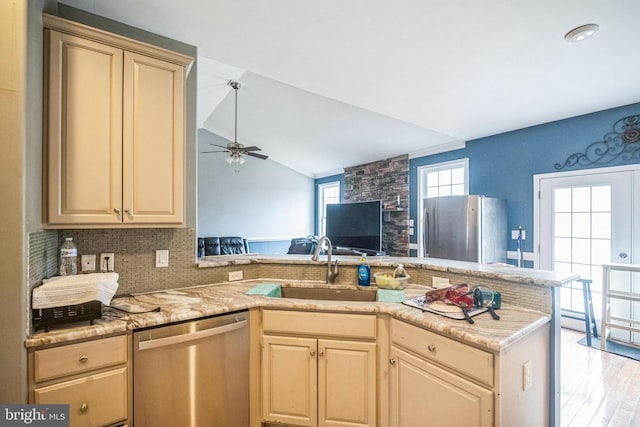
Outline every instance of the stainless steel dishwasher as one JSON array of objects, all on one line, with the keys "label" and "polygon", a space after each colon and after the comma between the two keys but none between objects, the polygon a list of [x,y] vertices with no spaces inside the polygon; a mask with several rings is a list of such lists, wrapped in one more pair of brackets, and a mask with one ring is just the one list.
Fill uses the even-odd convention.
[{"label": "stainless steel dishwasher", "polygon": [[249,423],[249,339],[248,314],[246,311],[134,332],[133,339],[133,418],[135,427],[160,427],[164,426],[197,427],[221,426],[228,427],[247,427]]}]

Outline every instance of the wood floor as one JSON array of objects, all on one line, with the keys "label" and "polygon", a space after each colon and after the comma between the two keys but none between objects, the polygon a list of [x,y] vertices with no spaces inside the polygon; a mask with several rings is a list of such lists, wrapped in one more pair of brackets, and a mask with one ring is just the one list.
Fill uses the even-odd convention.
[{"label": "wood floor", "polygon": [[640,362],[577,344],[578,340],[583,337],[584,333],[563,329],[561,335],[561,427],[587,427],[604,426],[617,427],[627,426],[640,427]]}]

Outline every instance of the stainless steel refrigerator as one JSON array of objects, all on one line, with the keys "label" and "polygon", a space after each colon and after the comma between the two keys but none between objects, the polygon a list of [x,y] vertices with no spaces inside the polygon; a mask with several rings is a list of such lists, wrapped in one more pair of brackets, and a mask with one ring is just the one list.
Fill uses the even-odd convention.
[{"label": "stainless steel refrigerator", "polygon": [[506,200],[474,195],[450,196],[424,199],[424,232],[423,241],[426,256],[430,257],[484,263],[505,263],[507,255],[507,223]]}]

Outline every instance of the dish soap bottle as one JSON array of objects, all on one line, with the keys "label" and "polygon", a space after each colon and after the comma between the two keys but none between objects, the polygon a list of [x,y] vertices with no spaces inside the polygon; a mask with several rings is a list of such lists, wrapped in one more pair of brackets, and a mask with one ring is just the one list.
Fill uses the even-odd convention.
[{"label": "dish soap bottle", "polygon": [[397,268],[394,270],[393,277],[396,278],[402,278],[407,276],[407,274],[404,268],[403,264],[398,264]]},{"label": "dish soap bottle", "polygon": [[370,286],[370,267],[368,262],[366,253],[363,253],[360,259],[360,263],[357,270],[358,282],[358,286]]}]

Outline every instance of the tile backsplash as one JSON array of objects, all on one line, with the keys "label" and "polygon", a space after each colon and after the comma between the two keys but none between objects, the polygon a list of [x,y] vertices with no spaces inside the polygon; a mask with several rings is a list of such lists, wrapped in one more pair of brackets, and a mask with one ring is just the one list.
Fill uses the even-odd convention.
[{"label": "tile backsplash", "polygon": [[[119,275],[119,287],[118,294],[140,292],[190,286],[215,280],[215,275],[199,274],[195,259],[195,230],[190,228],[178,229],[102,229],[80,230],[51,230],[29,233],[29,275],[30,289],[44,279],[55,275],[57,271],[59,243],[66,237],[72,237],[78,249],[80,271],[80,256],[84,254],[96,254],[98,268],[100,254],[110,252],[115,255],[115,270]],[[155,253],[156,249],[169,249],[169,268],[155,268]]]},{"label": "tile backsplash", "polygon": [[[57,274],[58,246],[64,237],[72,237],[78,248],[79,254],[95,254],[98,259],[100,253],[111,252],[115,253],[115,270],[119,275],[119,285],[118,294],[137,293],[216,283],[227,281],[229,272],[242,270],[245,279],[265,278],[307,280],[322,280],[326,272],[326,265],[300,265],[273,263],[257,263],[210,268],[197,268],[195,253],[196,236],[193,228],[175,229],[112,229],[90,230],[47,230],[29,234],[29,291],[44,279]],[[491,280],[459,274],[437,271],[437,276],[449,278],[453,283],[486,284],[501,292],[505,301],[545,312],[550,310],[551,290],[543,286],[532,286],[500,280]],[[430,285],[433,271],[426,269],[415,269],[411,274],[416,283]],[[157,249],[169,249],[169,268],[155,268],[155,253]],[[355,279],[356,266],[343,266],[338,281],[342,283],[352,283]]]},{"label": "tile backsplash", "polygon": [[58,265],[58,232],[55,230],[46,230],[44,231],[34,232],[29,234],[28,251],[29,251],[28,262],[28,276],[29,290],[32,290],[34,286],[39,285],[43,279],[50,277],[56,274]]}]

